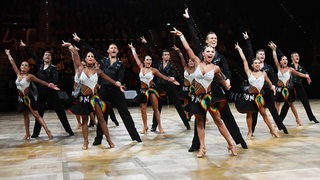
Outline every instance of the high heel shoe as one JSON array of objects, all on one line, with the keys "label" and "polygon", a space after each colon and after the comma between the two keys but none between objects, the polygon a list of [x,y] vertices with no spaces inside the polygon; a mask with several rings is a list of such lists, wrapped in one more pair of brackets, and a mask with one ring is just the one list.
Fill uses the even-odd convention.
[{"label": "high heel shoe", "polygon": [[229,153],[230,150],[232,152],[230,153],[234,156],[237,156],[236,146],[228,146],[227,148]]},{"label": "high heel shoe", "polygon": [[48,131],[47,133],[48,137],[50,140],[53,139],[53,135],[52,135],[51,131]]},{"label": "high heel shoe", "polygon": [[250,132],[248,132],[247,136],[247,140],[250,140],[252,136],[252,133]]},{"label": "high heel shoe", "polygon": [[88,146],[89,142],[87,141],[85,141],[82,147],[82,150],[87,150],[88,148]]},{"label": "high heel shoe", "polygon": [[278,138],[280,136],[275,132],[271,132],[269,133],[273,136],[272,137]]},{"label": "high heel shoe", "polygon": [[30,140],[31,137],[29,133],[29,135],[27,134],[26,134],[23,139],[24,140]]},{"label": "high heel shoe", "polygon": [[107,140],[108,143],[110,148],[114,148],[115,147],[114,143],[110,140],[109,141]]},{"label": "high heel shoe", "polygon": [[201,147],[197,155],[197,158],[201,158],[205,156],[206,152],[206,148],[205,147]]},{"label": "high heel shoe", "polygon": [[146,134],[148,130],[148,127],[140,131],[141,134]]},{"label": "high heel shoe", "polygon": [[164,130],[162,128],[160,129],[159,127],[159,132],[160,134],[164,134]]},{"label": "high heel shoe", "polygon": [[302,126],[302,124],[300,120],[296,120],[296,122],[298,126]]}]

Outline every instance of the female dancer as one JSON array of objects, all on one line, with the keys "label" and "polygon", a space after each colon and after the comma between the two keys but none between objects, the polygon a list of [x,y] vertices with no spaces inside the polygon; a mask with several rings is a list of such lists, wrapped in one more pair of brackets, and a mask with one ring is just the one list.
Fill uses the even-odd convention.
[{"label": "female dancer", "polygon": [[92,52],[88,52],[85,59],[86,64],[85,66],[81,63],[79,53],[77,48],[71,45],[71,43],[65,42],[61,46],[68,47],[73,56],[75,72],[79,79],[79,83],[81,86],[81,91],[78,97],[78,103],[72,106],[69,110],[71,113],[82,116],[82,127],[84,142],[82,149],[87,151],[89,142],[88,139],[88,125],[87,127],[88,119],[88,115],[94,111],[100,124],[104,134],[110,147],[112,148],[115,146],[111,140],[108,128],[106,123],[103,118],[103,112],[107,109],[105,102],[100,99],[97,93],[98,83],[97,85],[98,77],[102,78],[110,82],[114,85],[120,88],[121,91],[124,92],[124,86],[122,86],[120,82],[112,80],[111,78],[102,72],[102,70],[96,68],[95,63],[96,61]]},{"label": "female dancer", "polygon": [[[268,127],[272,136],[276,137],[280,137],[279,136],[275,131],[266,113],[266,109],[264,106],[264,100],[262,94],[262,90],[265,80],[269,85],[271,90],[272,89],[275,94],[275,89],[267,75],[266,72],[260,71],[260,67],[261,61],[257,59],[253,59],[252,64],[252,66],[251,64],[253,70],[250,69],[248,63],[244,54],[240,46],[236,43],[234,48],[238,51],[243,62],[245,72],[248,78],[249,84],[250,84],[250,88],[248,90],[251,95],[255,97],[251,98],[248,98],[248,100],[244,106],[245,107],[240,107],[236,106],[238,111],[240,112],[246,112],[247,113],[246,118],[248,129],[247,139],[250,139],[252,136],[252,116],[253,112],[255,112],[259,111],[264,120]],[[241,108],[243,108],[247,109],[245,111]],[[251,100],[253,101],[248,101]]]},{"label": "female dancer", "polygon": [[194,73],[195,69],[194,62],[190,59],[188,59],[188,63],[186,63],[185,59],[181,51],[178,47],[174,46],[173,47],[173,48],[178,54],[180,58],[182,66],[183,66],[184,70],[184,84],[182,88],[182,91],[181,98],[183,98],[184,104],[184,109],[186,113],[188,119],[189,121],[191,117],[189,115],[190,108],[190,104],[191,94],[192,94],[194,90],[194,85],[193,87],[194,81]]},{"label": "female dancer", "polygon": [[153,79],[155,75],[158,77],[171,82],[177,85],[179,85],[179,83],[173,78],[168,77],[159,72],[160,71],[156,69],[152,67],[151,68],[152,63],[152,59],[151,56],[147,55],[142,63],[139,58],[134,47],[131,42],[131,44],[129,44],[129,48],[131,49],[133,56],[140,70],[139,76],[141,84],[140,87],[140,93],[137,97],[136,100],[140,103],[141,113],[142,118],[144,127],[142,131],[139,133],[143,134],[147,133],[148,128],[147,123],[147,112],[146,114],[148,100],[150,99],[151,103],[158,126],[160,134],[163,134],[164,132],[161,125],[160,114],[158,107],[158,101],[159,95],[158,93],[153,87],[154,84]]},{"label": "female dancer", "polygon": [[272,50],[274,62],[278,70],[278,84],[276,90],[276,94],[275,98],[276,104],[276,108],[279,114],[280,108],[280,102],[284,102],[287,101],[296,119],[297,126],[301,126],[302,124],[299,118],[298,113],[295,107],[293,102],[294,102],[296,98],[295,91],[291,83],[290,84],[291,74],[294,74],[302,78],[306,78],[309,84],[311,83],[311,80],[308,74],[304,74],[300,72],[297,71],[291,67],[288,67],[288,60],[286,56],[282,55],[281,57],[280,64],[277,55],[276,49],[277,47],[275,43],[271,41],[268,45]]},{"label": "female dancer", "polygon": [[23,61],[20,66],[20,71],[18,68],[15,63],[15,62],[10,53],[10,50],[6,49],[5,52],[6,53],[11,64],[13,69],[17,76],[17,78],[15,82],[17,87],[18,93],[18,103],[17,108],[18,112],[23,112],[24,120],[24,122],[26,133],[24,137],[24,141],[30,139],[30,133],[29,126],[30,128],[29,110],[35,118],[39,123],[45,130],[47,134],[49,139],[52,139],[53,137],[45,122],[41,116],[39,114],[37,110],[35,99],[30,91],[29,87],[31,82],[36,82],[55,90],[60,90],[57,86],[52,83],[48,83],[44,81],[39,79],[33,75],[28,73],[30,69],[29,63],[27,61]]},{"label": "female dancer", "polygon": [[181,32],[174,28],[174,31],[170,31],[181,38],[180,39],[190,58],[195,64],[195,81],[194,85],[196,90],[192,96],[192,100],[190,108],[190,115],[195,115],[197,125],[197,129],[200,143],[200,148],[197,157],[200,158],[204,157],[206,153],[205,140],[205,134],[204,125],[206,122],[206,113],[208,110],[213,118],[215,123],[219,129],[220,133],[224,136],[228,144],[228,148],[232,153],[232,155],[237,156],[236,147],[232,142],[232,139],[220,117],[220,113],[219,110],[227,103],[225,99],[219,99],[211,95],[211,85],[213,78],[217,77],[220,83],[221,83],[229,90],[231,87],[227,82],[222,80],[220,73],[220,68],[212,63],[215,53],[214,48],[209,45],[205,46],[205,47],[202,53],[204,59],[202,62],[193,52],[184,36]]}]

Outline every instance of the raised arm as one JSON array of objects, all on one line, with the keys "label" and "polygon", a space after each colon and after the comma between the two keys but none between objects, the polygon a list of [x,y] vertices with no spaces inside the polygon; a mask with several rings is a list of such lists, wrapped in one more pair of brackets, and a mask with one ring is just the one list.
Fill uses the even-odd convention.
[{"label": "raised arm", "polygon": [[253,48],[251,41],[247,32],[243,32],[245,33],[242,33],[246,43],[247,53],[247,54],[250,60],[251,59],[255,58],[255,56]]},{"label": "raised arm", "polygon": [[173,48],[178,54],[181,61],[181,63],[185,70],[187,67],[187,65],[184,57],[180,49],[174,45]]},{"label": "raised arm", "polygon": [[26,53],[28,56],[33,58],[36,62],[38,69],[42,63],[43,60],[29,47],[21,40],[20,42],[20,46],[24,48],[26,52]]},{"label": "raised arm", "polygon": [[9,61],[10,62],[15,73],[18,75],[20,72],[17,66],[16,65],[16,64],[10,53],[10,50],[8,49],[6,49],[5,52],[7,54]]},{"label": "raised arm", "polygon": [[188,29],[191,37],[191,41],[194,45],[193,49],[194,47],[195,54],[199,54],[201,53],[201,49],[202,45],[200,38],[200,35],[198,31],[196,23],[194,21],[188,8],[186,8],[184,13],[183,15],[186,20],[187,26]]},{"label": "raised arm", "polygon": [[183,32],[181,32],[175,28],[174,29],[174,30],[170,32],[176,35],[177,36],[179,36],[182,43],[190,59],[196,63],[194,64],[198,64],[197,65],[201,62],[199,58],[195,55],[193,51],[189,45],[187,41],[182,33]]},{"label": "raised arm", "polygon": [[275,43],[271,41],[270,41],[268,45],[270,48],[271,48],[274,61],[275,64],[278,70],[280,69],[280,65],[277,55],[276,49],[277,47]]},{"label": "raised arm", "polygon": [[99,64],[104,64],[104,62],[102,60],[106,57],[102,55],[91,46],[82,40],[81,39],[76,33],[73,33],[72,36],[73,36],[73,40],[79,44],[77,46],[88,51],[93,53],[95,57]]},{"label": "raised arm", "polygon": [[244,70],[248,77],[250,76],[251,72],[251,71],[248,64],[247,60],[241,48],[238,43],[238,41],[235,45],[235,49],[238,50],[240,56],[243,62]]},{"label": "raised arm", "polygon": [[130,49],[131,49],[132,53],[137,65],[138,65],[138,67],[142,68],[143,66],[143,64],[140,60],[133,45],[131,44],[133,43],[129,44],[128,45]]},{"label": "raised arm", "polygon": [[159,60],[156,55],[154,50],[153,49],[153,48],[149,42],[148,44],[148,42],[144,36],[141,36],[140,38],[141,42],[145,47],[147,51],[147,54],[150,55],[154,63],[155,64],[159,63]]},{"label": "raised arm", "polygon": [[79,69],[80,67],[82,70],[83,66],[81,62],[80,56],[78,52],[79,49],[71,44],[71,43],[63,41],[62,40],[62,45],[63,47],[67,47],[69,50],[71,54],[73,62],[74,67],[77,72]]}]

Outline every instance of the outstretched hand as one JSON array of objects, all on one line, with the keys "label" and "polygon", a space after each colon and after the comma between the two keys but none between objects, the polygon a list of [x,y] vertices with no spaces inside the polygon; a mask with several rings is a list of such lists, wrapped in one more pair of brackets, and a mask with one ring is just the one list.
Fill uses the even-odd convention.
[{"label": "outstretched hand", "polygon": [[306,73],[306,77],[308,84],[311,84],[312,81],[309,75],[307,74]]},{"label": "outstretched hand", "polygon": [[69,42],[65,42],[63,39],[62,41],[62,46],[65,47],[69,48],[69,47],[73,45]]},{"label": "outstretched hand", "polygon": [[249,39],[249,37],[247,31],[243,32],[242,34],[245,40],[248,39]]},{"label": "outstretched hand", "polygon": [[173,29],[175,30],[169,32],[172,33],[178,36],[182,36],[183,35],[181,31],[177,30],[174,26]]},{"label": "outstretched hand", "polygon": [[273,50],[275,50],[277,47],[277,45],[272,41],[271,40],[268,44],[269,47]]},{"label": "outstretched hand", "polygon": [[169,77],[168,81],[171,82],[176,85],[180,85],[180,84],[177,80],[176,81],[174,77]]},{"label": "outstretched hand", "polygon": [[185,9],[185,14],[184,12],[183,17],[185,17],[187,19],[191,18],[190,17],[188,10],[188,8]]},{"label": "outstretched hand", "polygon": [[121,85],[122,86],[119,86],[121,92],[125,92],[125,86]]},{"label": "outstretched hand", "polygon": [[5,49],[6,56],[7,54],[9,57],[10,53],[10,50],[9,49]]},{"label": "outstretched hand", "polygon": [[180,50],[175,44],[172,48],[176,51],[180,51]]},{"label": "outstretched hand", "polygon": [[77,42],[79,42],[81,40],[79,36],[75,33],[71,34],[73,35],[73,40]]},{"label": "outstretched hand", "polygon": [[128,45],[131,50],[134,49],[135,49],[132,43],[132,42],[129,44]]},{"label": "outstretched hand", "polygon": [[55,90],[60,90],[60,88],[56,87],[58,86],[52,83],[50,83],[49,82],[48,87]]},{"label": "outstretched hand", "polygon": [[235,45],[235,49],[239,51],[242,50],[238,43],[238,41]]},{"label": "outstretched hand", "polygon": [[141,43],[146,44],[147,42],[146,38],[143,36],[140,37]]},{"label": "outstretched hand", "polygon": [[20,41],[20,45],[21,47],[25,47],[26,45],[21,39]]}]

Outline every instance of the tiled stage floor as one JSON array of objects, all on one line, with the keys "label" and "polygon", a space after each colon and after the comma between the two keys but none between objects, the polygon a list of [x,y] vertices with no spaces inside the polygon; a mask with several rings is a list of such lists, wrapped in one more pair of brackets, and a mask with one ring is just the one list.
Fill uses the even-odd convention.
[{"label": "tiled stage floor", "polygon": [[[117,144],[115,148],[109,149],[105,140],[101,146],[91,146],[95,135],[95,127],[90,129],[89,139],[90,145],[88,150],[81,150],[83,141],[81,130],[76,128],[76,120],[74,116],[67,113],[70,122],[75,132],[75,136],[70,137],[65,132],[56,115],[52,110],[46,112],[44,117],[55,138],[49,141],[43,129],[39,138],[26,141],[21,140],[24,135],[23,116],[15,112],[8,113],[0,112],[0,179],[43,179],[47,180],[54,179],[117,179],[122,180],[135,179],[139,180],[150,179],[179,179],[183,180],[194,179],[246,179],[250,180],[279,179],[293,180],[298,179],[320,179],[320,124],[309,122],[301,103],[297,101],[296,104],[303,126],[297,127],[295,120],[290,110],[285,122],[290,133],[286,135],[282,132],[278,132],[281,138],[272,138],[260,115],[257,128],[253,138],[247,141],[249,149],[242,149],[240,145],[237,146],[238,156],[231,156],[226,147],[226,142],[219,133],[217,128],[210,117],[206,129],[206,136],[207,156],[201,159],[196,157],[196,152],[192,153],[187,151],[190,145],[193,134],[194,119],[191,120],[192,130],[186,130],[173,106],[164,107],[161,115],[165,134],[161,135],[150,131],[145,135],[141,135],[143,143],[132,142],[119,115],[115,112],[121,125],[117,127],[110,121],[108,126],[114,143]],[[244,114],[238,114],[232,102],[230,106],[242,133],[246,138],[247,129]],[[129,107],[139,132],[142,128],[142,122],[139,107]],[[318,120],[320,120],[320,100],[311,100],[312,109]],[[152,109],[148,109],[149,127],[151,126]],[[34,121],[31,117],[32,130]]]}]

